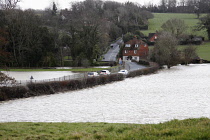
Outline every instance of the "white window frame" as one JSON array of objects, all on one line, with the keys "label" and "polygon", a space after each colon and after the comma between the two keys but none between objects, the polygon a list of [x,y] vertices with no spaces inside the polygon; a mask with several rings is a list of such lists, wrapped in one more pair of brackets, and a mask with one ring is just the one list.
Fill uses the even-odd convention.
[{"label": "white window frame", "polygon": [[137,50],[134,50],[134,54],[137,54]]},{"label": "white window frame", "polygon": [[128,53],[127,50],[125,50],[125,54]]},{"label": "white window frame", "polygon": [[135,44],[135,48],[138,48],[140,46],[137,44]]},{"label": "white window frame", "polygon": [[131,47],[131,44],[126,44],[125,47]]},{"label": "white window frame", "polygon": [[157,38],[156,34],[154,38],[157,39]]}]

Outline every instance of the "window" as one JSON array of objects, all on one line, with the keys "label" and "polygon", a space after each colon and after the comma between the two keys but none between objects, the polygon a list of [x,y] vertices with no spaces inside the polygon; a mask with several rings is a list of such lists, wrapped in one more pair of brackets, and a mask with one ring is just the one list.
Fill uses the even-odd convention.
[{"label": "window", "polygon": [[127,50],[125,50],[125,53],[127,53]]},{"label": "window", "polygon": [[139,45],[137,44],[135,44],[136,49]]},{"label": "window", "polygon": [[157,39],[157,36],[155,36],[155,39]]},{"label": "window", "polygon": [[134,54],[137,54],[137,50],[134,50]]},{"label": "window", "polygon": [[147,44],[144,44],[144,47],[147,47]]},{"label": "window", "polygon": [[126,44],[125,47],[130,47],[131,45],[130,44]]}]

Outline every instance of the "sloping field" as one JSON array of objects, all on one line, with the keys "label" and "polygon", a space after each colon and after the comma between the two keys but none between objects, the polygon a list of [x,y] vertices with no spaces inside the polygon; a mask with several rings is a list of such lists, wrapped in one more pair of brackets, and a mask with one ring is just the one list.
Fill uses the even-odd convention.
[{"label": "sloping field", "polygon": [[206,40],[207,38],[207,32],[206,34],[205,30],[201,31],[195,31],[193,30],[199,21],[199,20],[195,14],[189,14],[183,13],[185,14],[179,13],[154,13],[154,18],[149,20],[149,30],[143,31],[142,32],[146,35],[148,35],[148,33],[153,33],[157,31],[161,30],[161,28],[162,24],[166,22],[168,20],[172,18],[176,18],[184,20],[185,22],[189,27],[188,28],[188,32],[186,33],[194,35],[203,36],[204,36]]},{"label": "sloping field", "polygon": [[[206,41],[208,39],[207,34],[205,30],[200,31],[196,31],[194,30],[196,25],[198,24],[199,20],[195,14],[177,13],[154,13],[154,18],[149,20],[149,30],[141,31],[146,35],[150,34],[148,33],[153,33],[157,31],[160,31],[161,29],[162,24],[166,22],[168,20],[172,18],[178,18],[184,20],[187,25],[188,25],[188,29],[187,34],[195,35],[200,36],[206,37],[205,38]],[[198,56],[206,60],[210,60],[210,42],[205,42],[201,45],[196,46],[197,48],[197,50]],[[187,47],[185,46],[181,46],[181,48]],[[203,13],[203,15],[201,17],[205,15]]]}]

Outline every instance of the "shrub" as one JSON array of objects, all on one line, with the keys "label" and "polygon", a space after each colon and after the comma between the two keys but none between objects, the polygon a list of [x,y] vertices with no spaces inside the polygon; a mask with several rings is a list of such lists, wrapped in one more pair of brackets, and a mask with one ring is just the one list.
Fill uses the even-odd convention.
[{"label": "shrub", "polygon": [[46,83],[31,83],[26,86],[28,87],[30,91],[29,96],[45,95],[50,94],[54,94],[55,93],[49,83],[45,82]]},{"label": "shrub", "polygon": [[73,90],[82,89],[84,86],[84,82],[83,82],[80,80],[71,80],[68,82],[67,89],[69,90]]},{"label": "shrub", "polygon": [[0,101],[9,100],[9,99],[22,98],[26,96],[28,92],[28,91],[25,87],[21,86],[16,86],[18,87],[1,87],[0,90]]},{"label": "shrub", "polygon": [[98,85],[98,80],[97,79],[99,78],[95,77],[88,77],[86,81],[86,87],[92,87]]},{"label": "shrub", "polygon": [[110,75],[109,76],[109,81],[111,82],[116,81],[120,81],[124,79],[124,78],[123,74],[112,74]]}]

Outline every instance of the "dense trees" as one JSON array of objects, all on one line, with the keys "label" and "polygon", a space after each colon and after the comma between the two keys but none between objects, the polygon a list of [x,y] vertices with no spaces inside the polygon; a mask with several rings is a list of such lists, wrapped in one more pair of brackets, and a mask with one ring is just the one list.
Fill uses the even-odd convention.
[{"label": "dense trees", "polygon": [[210,14],[206,15],[205,17],[201,18],[197,28],[197,30],[201,30],[205,29],[206,30],[208,35],[208,39],[210,40]]},{"label": "dense trees", "polygon": [[146,9],[152,12],[163,13],[167,12],[180,13],[193,13],[197,14],[197,15],[199,19],[200,13],[209,13],[210,11],[210,1],[208,0],[160,0],[160,4],[158,5],[149,4],[146,8],[145,6]]},{"label": "dense trees", "polygon": [[[64,56],[70,56],[74,62],[75,66],[88,65],[99,59],[108,46],[109,42],[114,40],[126,33],[147,28],[148,24],[148,19],[154,17],[151,13],[144,10],[139,6],[130,2],[124,4],[110,1],[87,0],[80,2],[74,2],[69,10],[64,10],[58,11],[55,3],[54,2],[52,8],[41,11],[25,10],[25,11],[14,9],[19,0],[6,0],[1,4],[0,17],[0,41],[1,65],[24,67],[56,66],[63,66]],[[10,6],[5,2],[9,2]],[[11,60],[9,61],[4,61],[2,60]]]},{"label": "dense trees", "polygon": [[6,34],[7,35],[3,35],[7,42],[2,45],[2,39],[1,42],[1,49],[5,51],[10,54],[11,54],[12,58],[13,59],[9,58],[12,62],[8,65],[13,66],[29,67],[32,66],[41,66],[42,62],[44,58],[47,54],[47,52],[51,52],[54,51],[53,49],[51,36],[47,28],[42,26],[38,16],[36,16],[32,10],[20,11],[22,10],[8,10],[3,13],[7,15],[3,21],[6,25],[2,27],[2,30],[5,30]]},{"label": "dense trees", "polygon": [[91,64],[94,60],[98,60],[107,47],[109,42],[114,40],[126,33],[145,28],[148,24],[147,20],[154,16],[149,12],[145,12],[138,6],[132,3],[128,2],[124,4],[119,3],[110,1],[102,2],[104,1],[88,0],[81,2],[76,2],[72,4],[72,8],[69,10],[63,10],[62,14],[66,19],[61,23],[63,24],[62,29],[66,30],[65,41],[65,45],[69,48],[72,58],[77,65],[81,65],[83,61],[87,61],[88,60]]}]

